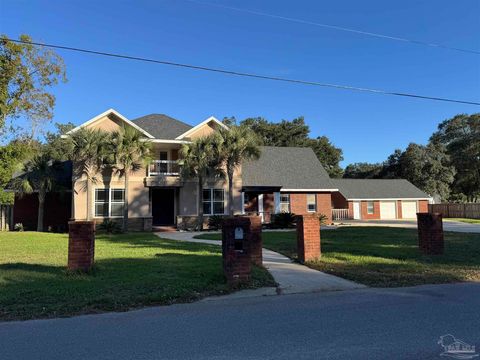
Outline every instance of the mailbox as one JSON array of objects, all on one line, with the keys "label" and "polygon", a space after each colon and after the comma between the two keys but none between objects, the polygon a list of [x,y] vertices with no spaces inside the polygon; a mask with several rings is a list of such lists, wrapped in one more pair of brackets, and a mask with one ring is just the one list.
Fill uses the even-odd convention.
[{"label": "mailbox", "polygon": [[242,251],[243,253],[244,247],[244,231],[242,227],[238,226],[236,226],[234,232],[234,249],[237,251]]}]

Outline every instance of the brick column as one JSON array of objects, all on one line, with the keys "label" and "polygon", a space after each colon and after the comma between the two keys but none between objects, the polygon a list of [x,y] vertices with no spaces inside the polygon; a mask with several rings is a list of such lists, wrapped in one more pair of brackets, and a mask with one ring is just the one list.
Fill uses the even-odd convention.
[{"label": "brick column", "polygon": [[419,245],[419,248],[422,254],[427,255],[441,255],[444,251],[444,238],[443,229],[442,214],[436,213],[417,213],[417,221]]},{"label": "brick column", "polygon": [[263,262],[262,253],[262,224],[260,216],[250,216],[250,225],[249,232],[250,240],[249,238],[250,246],[251,260],[256,266],[261,266]]},{"label": "brick column", "polygon": [[92,268],[94,261],[95,233],[95,223],[92,221],[69,221],[69,235],[68,258],[68,269],[75,271],[79,270],[87,272]]},{"label": "brick column", "polygon": [[[250,242],[251,238],[250,233],[250,226],[251,220],[247,217],[231,217],[229,218],[225,218],[222,225],[222,246],[223,268],[225,276],[229,285],[236,285],[249,282],[251,278],[251,246]],[[236,239],[236,231],[237,233],[237,238],[240,233],[240,231],[235,229],[241,229],[243,235],[242,239]]]},{"label": "brick column", "polygon": [[297,246],[298,258],[301,263],[317,259],[321,256],[320,229],[318,214],[311,214],[307,215],[303,215],[297,216],[296,222],[297,226]]}]

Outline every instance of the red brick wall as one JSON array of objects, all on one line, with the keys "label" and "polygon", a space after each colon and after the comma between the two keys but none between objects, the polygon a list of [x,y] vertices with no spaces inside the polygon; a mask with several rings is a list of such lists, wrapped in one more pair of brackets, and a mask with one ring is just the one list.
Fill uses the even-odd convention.
[{"label": "red brick wall", "polygon": [[353,214],[354,216],[353,209],[353,201],[348,201],[348,206],[350,219],[353,219]]},{"label": "red brick wall", "polygon": [[[64,193],[48,193],[45,200],[44,211],[44,231],[47,231],[50,226],[53,231],[62,232],[66,232],[68,229],[68,222],[71,216],[71,192],[66,192]],[[22,197],[15,196],[13,216],[14,220],[14,224],[18,223],[22,223],[26,230],[35,231],[37,228],[38,204],[38,198],[37,194],[28,194]]]},{"label": "red brick wall", "polygon": [[338,209],[344,209],[349,208],[349,206],[348,202],[344,196],[339,192],[333,192],[331,195],[333,206],[333,208]]},{"label": "red brick wall", "polygon": [[403,218],[402,211],[402,202],[403,201],[399,200],[397,202],[397,219],[401,219]]},{"label": "red brick wall", "polygon": [[368,214],[367,207],[367,201],[361,201],[360,205],[361,211],[361,219],[363,220],[376,219],[380,219],[380,202],[378,201],[374,201],[374,213],[372,214]]},{"label": "red brick wall", "polygon": [[274,197],[273,193],[263,194],[263,208],[264,212],[266,212],[264,215],[264,221],[268,223],[270,222],[271,218],[271,213],[272,215],[275,211]]},{"label": "red brick wall", "polygon": [[420,200],[418,203],[418,212],[423,213],[427,213],[428,211],[428,200]]},{"label": "red brick wall", "polygon": [[[307,211],[307,198],[306,193],[290,193],[290,211],[297,215],[303,215],[312,214]],[[328,219],[328,222],[331,222],[332,205],[331,203],[332,199],[330,193],[316,193],[317,200],[317,213],[326,215]]]}]

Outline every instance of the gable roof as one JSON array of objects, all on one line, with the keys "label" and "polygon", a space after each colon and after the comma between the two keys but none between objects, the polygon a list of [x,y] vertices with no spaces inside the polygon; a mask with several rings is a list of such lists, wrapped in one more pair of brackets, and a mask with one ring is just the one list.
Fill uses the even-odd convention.
[{"label": "gable roof", "polygon": [[263,146],[261,149],[261,154],[259,159],[245,162],[242,167],[242,178],[244,187],[281,187],[281,191],[299,191],[303,190],[307,191],[320,190],[332,191],[336,190],[336,186],[332,183],[327,173],[319,161],[311,148],[291,147],[279,147]]},{"label": "gable roof", "polygon": [[350,200],[357,199],[423,199],[429,199],[430,196],[405,179],[331,179],[332,183],[336,185],[340,192],[345,198]]},{"label": "gable roof", "polygon": [[108,110],[83,123],[82,124],[67,132],[66,135],[68,135],[75,132],[81,128],[89,125],[99,120],[108,115],[112,114],[114,115],[129,125],[133,127],[142,133],[149,138],[154,138],[154,136],[144,129],[140,127],[131,121],[115,110],[113,109],[108,109]]},{"label": "gable roof", "polygon": [[192,127],[183,133],[177,136],[176,139],[178,140],[188,136],[193,133],[197,130],[199,129],[203,126],[211,122],[213,122],[220,126],[226,128],[224,129],[228,129],[228,127],[220,121],[214,117],[212,116],[211,116],[199,124],[193,127]]},{"label": "gable roof", "polygon": [[143,116],[131,121],[135,124],[154,136],[155,139],[173,140],[184,133],[192,129],[192,126],[173,118],[163,114],[152,114]]}]

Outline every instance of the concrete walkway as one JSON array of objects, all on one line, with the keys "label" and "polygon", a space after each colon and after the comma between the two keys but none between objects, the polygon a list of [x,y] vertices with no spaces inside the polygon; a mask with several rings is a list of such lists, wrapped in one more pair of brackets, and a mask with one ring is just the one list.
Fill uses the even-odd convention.
[{"label": "concrete walkway", "polygon": [[[263,289],[242,291],[228,296],[233,297],[245,297],[263,295],[304,293],[327,291],[332,291],[349,290],[365,288],[366,286],[318,271],[312,269],[300,264],[292,262],[288,257],[264,248],[263,251],[263,265],[271,274],[278,285],[276,289],[268,288]],[[162,238],[179,241],[183,241],[216,245],[221,245],[221,241],[213,240],[196,239],[193,237],[203,232],[163,232],[155,234]]]},{"label": "concrete walkway", "polygon": [[[337,227],[348,226],[384,226],[389,227],[412,228],[417,229],[417,220],[350,220],[343,220],[341,221],[335,222]],[[480,233],[480,224],[472,224],[444,219],[443,224],[444,231],[460,232],[469,233]]]}]

